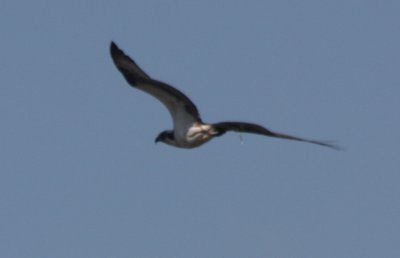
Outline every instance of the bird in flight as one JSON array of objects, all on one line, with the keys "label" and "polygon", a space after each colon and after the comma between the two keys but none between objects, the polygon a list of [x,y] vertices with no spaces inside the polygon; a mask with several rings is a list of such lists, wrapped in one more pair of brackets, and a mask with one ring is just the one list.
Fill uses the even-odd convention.
[{"label": "bird in flight", "polygon": [[113,42],[111,42],[110,49],[111,56],[115,65],[125,78],[130,85],[151,95],[163,103],[168,110],[173,120],[173,130],[167,130],[163,131],[156,137],[155,142],[162,142],[166,144],[181,148],[195,148],[207,142],[213,138],[224,134],[229,131],[249,133],[284,139],[306,142],[331,148],[338,149],[337,146],[326,142],[311,140],[297,137],[272,131],[260,125],[251,123],[230,121],[211,124],[203,122],[195,105],[185,94],[173,87],[163,82],[153,79],[148,75],[128,56]]}]

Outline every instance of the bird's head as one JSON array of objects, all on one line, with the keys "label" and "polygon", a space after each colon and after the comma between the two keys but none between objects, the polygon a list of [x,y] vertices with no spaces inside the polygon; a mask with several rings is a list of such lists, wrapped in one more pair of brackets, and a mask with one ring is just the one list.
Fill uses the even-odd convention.
[{"label": "bird's head", "polygon": [[163,142],[167,144],[175,146],[174,136],[173,131],[167,130],[166,131],[162,131],[156,138],[154,143]]}]

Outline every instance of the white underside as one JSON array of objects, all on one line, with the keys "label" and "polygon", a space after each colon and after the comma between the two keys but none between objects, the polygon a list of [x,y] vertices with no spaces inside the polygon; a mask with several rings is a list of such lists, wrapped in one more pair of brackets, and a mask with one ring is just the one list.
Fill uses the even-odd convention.
[{"label": "white underside", "polygon": [[211,139],[215,134],[211,125],[207,124],[193,123],[191,127],[190,127],[185,130],[181,130],[184,128],[178,128],[180,129],[174,131],[174,135],[175,139],[174,143],[170,144],[177,146],[175,147],[188,148],[192,148],[197,147],[205,143]]}]

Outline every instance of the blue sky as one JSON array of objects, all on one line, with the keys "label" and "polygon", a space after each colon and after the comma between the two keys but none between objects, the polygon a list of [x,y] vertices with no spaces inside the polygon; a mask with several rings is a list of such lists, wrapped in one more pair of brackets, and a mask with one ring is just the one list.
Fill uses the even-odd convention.
[{"label": "blue sky", "polygon": [[[187,258],[208,257],[316,257],[399,257],[400,221],[399,158],[400,136],[399,104],[400,24],[398,1],[162,1],[6,1],[0,7],[1,50],[0,83],[0,256],[9,258],[36,257],[40,258],[95,257]],[[194,150],[175,149],[162,144],[154,145],[154,139],[160,131],[171,128],[170,116],[162,105],[150,97],[129,87],[112,63],[108,50],[111,39],[115,41],[153,77],[178,87],[197,104],[204,121],[240,120],[259,123],[273,130],[314,139],[333,140],[347,149],[340,152],[313,145],[243,134],[243,145],[238,134],[230,133]]]}]

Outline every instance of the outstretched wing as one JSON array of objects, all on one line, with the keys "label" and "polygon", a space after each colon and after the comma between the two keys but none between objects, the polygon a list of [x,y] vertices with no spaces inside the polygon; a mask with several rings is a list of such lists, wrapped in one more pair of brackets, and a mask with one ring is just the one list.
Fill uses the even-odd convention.
[{"label": "outstretched wing", "polygon": [[201,122],[199,113],[196,107],[188,97],[175,88],[165,83],[152,79],[128,56],[112,41],[110,47],[110,52],[115,65],[125,78],[130,85],[151,95],[163,103],[169,111],[172,118],[175,128],[188,128],[195,122]]},{"label": "outstretched wing", "polygon": [[220,123],[213,124],[213,126],[217,132],[217,135],[221,135],[228,131],[232,131],[250,133],[258,134],[267,136],[272,137],[285,139],[298,141],[311,143],[331,148],[338,150],[341,148],[331,143],[320,141],[310,140],[297,137],[280,133],[273,132],[259,125],[250,123],[240,122],[222,122]]}]

